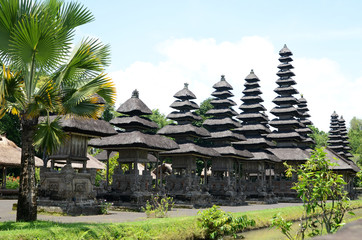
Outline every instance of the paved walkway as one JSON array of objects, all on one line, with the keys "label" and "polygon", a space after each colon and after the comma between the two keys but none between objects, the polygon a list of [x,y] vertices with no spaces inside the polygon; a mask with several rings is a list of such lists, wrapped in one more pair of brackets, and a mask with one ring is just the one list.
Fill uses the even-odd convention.
[{"label": "paved walkway", "polygon": [[[38,220],[42,220],[68,223],[72,222],[107,223],[111,223],[133,221],[138,221],[147,219],[145,213],[141,212],[129,212],[111,211],[109,215],[76,216],[58,216],[46,215],[38,214]],[[280,208],[292,206],[297,206],[302,204],[300,203],[279,203],[277,204],[259,205],[237,206],[221,206],[221,209],[228,212],[244,212],[258,210]],[[16,200],[0,200],[0,222],[9,221],[16,221],[16,212],[12,211],[12,207],[13,203],[16,203]],[[169,217],[190,216],[198,215],[197,214],[198,211],[204,209],[174,209],[169,212]]]}]

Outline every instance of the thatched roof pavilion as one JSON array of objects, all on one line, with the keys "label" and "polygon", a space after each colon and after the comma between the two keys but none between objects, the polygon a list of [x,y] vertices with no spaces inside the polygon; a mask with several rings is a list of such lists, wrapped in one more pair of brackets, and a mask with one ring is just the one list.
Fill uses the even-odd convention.
[{"label": "thatched roof pavilion", "polygon": [[329,133],[328,138],[329,138],[327,142],[329,146],[330,150],[331,149],[339,155],[343,156],[344,154],[344,148],[343,141],[342,137],[340,133],[340,127],[338,119],[338,114],[334,111],[331,116],[330,130]]},{"label": "thatched roof pavilion", "polygon": [[300,99],[298,101],[298,105],[297,109],[300,114],[299,119],[299,121],[305,126],[297,129],[296,130],[299,134],[305,138],[299,145],[301,148],[306,149],[310,149],[313,144],[315,144],[315,142],[311,137],[307,136],[312,133],[312,131],[308,126],[313,124],[309,119],[310,115],[308,112],[309,110],[307,106],[307,102],[303,95],[302,95]]},{"label": "thatched roof pavilion", "polygon": [[[21,165],[21,148],[16,145],[15,143],[8,139],[4,136],[0,135],[0,166],[2,169],[2,176],[3,176],[1,188],[5,188],[6,184],[6,174],[7,176],[6,169],[8,167],[20,167]],[[35,167],[39,167],[43,166],[43,160],[37,157],[35,157]]]},{"label": "thatched roof pavilion", "polygon": [[[158,128],[157,124],[146,117],[153,113],[139,97],[139,92],[134,90],[131,98],[122,104],[117,110],[122,115],[110,121],[110,123],[124,130],[116,135],[91,140],[88,145],[98,148],[104,149],[107,156],[107,172],[109,168],[108,161],[111,152],[119,152],[118,162],[120,166],[113,176],[112,188],[119,196],[134,197],[138,199],[143,194],[148,194],[152,185],[152,181],[151,172],[144,168],[140,173],[139,167],[141,163],[145,164],[156,162],[158,165],[158,158],[151,154],[152,151],[157,157],[159,152],[172,150],[180,148],[173,140],[157,134],[150,133],[150,131]],[[128,172],[124,173],[121,169],[122,164],[128,165]],[[125,186],[133,186],[132,188],[126,189]],[[135,193],[142,192],[141,195]]]},{"label": "thatched roof pavilion", "polygon": [[345,121],[343,118],[343,116],[342,116],[338,119],[340,130],[340,134],[343,141],[342,143],[343,145],[343,157],[347,159],[352,161],[352,159],[350,159],[354,156],[350,153],[351,147],[349,146],[350,144],[348,140],[348,134],[346,126]]},{"label": "thatched roof pavilion", "polygon": [[[241,99],[242,103],[239,108],[243,111],[236,117],[242,121],[242,126],[238,128],[234,129],[234,131],[244,135],[246,137],[246,141],[239,141],[232,144],[237,148],[241,148],[246,149],[251,152],[254,156],[249,160],[258,161],[276,162],[281,161],[271,153],[267,149],[275,145],[264,136],[271,132],[267,124],[268,118],[263,112],[266,111],[265,107],[261,104],[263,100],[260,95],[261,94],[259,82],[260,82],[259,78],[255,74],[253,70],[251,70],[250,74],[246,76],[245,81],[245,90],[243,91],[244,95]],[[254,154],[256,153],[264,153],[262,154]]]},{"label": "thatched roof pavilion", "polygon": [[278,95],[273,101],[277,106],[271,110],[271,113],[277,117],[271,120],[268,124],[278,129],[267,135],[268,138],[276,142],[278,148],[283,148],[283,150],[278,150],[278,152],[285,151],[285,154],[281,154],[281,156],[293,155],[293,159],[300,161],[305,161],[305,154],[301,151],[297,151],[298,144],[305,139],[305,138],[298,133],[296,129],[306,127],[299,120],[300,114],[295,106],[300,102],[293,96],[299,92],[292,86],[297,83],[291,78],[296,75],[290,70],[294,68],[291,64],[293,60],[291,56],[293,55],[286,45],[285,45],[279,52],[280,57],[279,60],[282,64],[278,65],[279,70],[277,74],[279,78],[276,82],[279,86],[274,90]]}]

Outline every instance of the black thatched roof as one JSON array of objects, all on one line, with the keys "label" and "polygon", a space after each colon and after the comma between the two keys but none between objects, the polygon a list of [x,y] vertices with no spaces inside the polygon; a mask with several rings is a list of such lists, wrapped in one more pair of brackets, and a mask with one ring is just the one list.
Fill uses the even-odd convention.
[{"label": "black thatched roof", "polygon": [[224,126],[226,127],[226,126],[230,129],[241,127],[240,123],[236,121],[231,118],[216,119],[210,118],[211,119],[206,119],[203,124],[206,127]]},{"label": "black thatched roof", "polygon": [[243,121],[250,120],[257,120],[259,119],[263,121],[267,121],[269,120],[265,114],[261,113],[243,113],[239,114],[236,118]]},{"label": "black thatched roof", "polygon": [[225,76],[223,75],[221,75],[221,80],[215,84],[214,83],[213,88],[215,88],[215,89],[223,91],[224,90],[231,90],[233,89],[231,85],[225,80]]},{"label": "black thatched roof", "polygon": [[354,162],[347,159],[340,155],[330,148],[328,147],[327,146],[324,150],[324,151],[326,154],[326,158],[329,160],[333,163],[337,163],[338,165],[331,168],[331,169],[336,170],[347,170],[355,172],[359,172],[360,170],[360,169]]},{"label": "black thatched roof", "polygon": [[246,111],[252,109],[256,111],[266,111],[266,108],[262,105],[258,103],[256,104],[243,104],[238,108],[244,111]]},{"label": "black thatched roof", "polygon": [[282,56],[291,56],[292,54],[292,53],[288,48],[286,44],[285,44],[281,50],[279,51],[279,55]]},{"label": "black thatched roof", "polygon": [[208,137],[211,135],[210,134],[205,128],[197,127],[191,124],[179,125],[174,125],[170,124],[165,126],[156,133],[167,136],[175,137],[176,138],[178,136],[183,136],[187,135],[197,137]]},{"label": "black thatched roof", "polygon": [[133,116],[138,115],[150,115],[153,113],[152,112],[139,98],[139,94],[137,90],[134,90],[132,94],[132,97],[122,104],[117,110],[117,112]]},{"label": "black thatched roof", "polygon": [[179,112],[173,111],[175,112],[171,112],[168,116],[167,114],[167,118],[177,121],[190,121],[190,122],[202,120],[202,118],[194,113],[195,112]]},{"label": "black thatched roof", "polygon": [[181,100],[176,100],[169,106],[172,108],[179,110],[190,110],[199,109],[199,107],[195,102],[187,100],[179,101]]},{"label": "black thatched roof", "polygon": [[276,96],[278,97],[274,98],[272,102],[276,104],[289,104],[294,105],[299,103],[297,99],[296,98],[291,96],[289,97]]},{"label": "black thatched roof", "polygon": [[259,145],[272,147],[276,145],[269,141],[263,137],[258,137],[260,138],[247,138],[246,141],[234,142],[235,143],[231,143],[236,146],[244,146],[248,149],[251,150],[251,147],[247,147],[250,146],[254,146]]},{"label": "black thatched roof", "polygon": [[274,89],[274,93],[275,92],[282,95],[283,94],[298,94],[299,92],[294,88],[290,86],[288,87],[276,87],[278,88]]},{"label": "black thatched roof", "polygon": [[286,85],[295,85],[296,83],[294,79],[290,78],[284,79],[285,78],[281,79],[281,78],[276,81],[276,82],[279,86]]},{"label": "black thatched roof", "polygon": [[241,134],[235,133],[229,130],[224,130],[226,131],[210,132],[211,136],[209,137],[204,138],[205,140],[209,139],[218,140],[227,140],[231,142],[238,141],[244,141],[247,139]]},{"label": "black thatched roof", "polygon": [[219,116],[217,115],[226,116],[230,116],[230,117],[238,115],[238,113],[231,108],[227,108],[217,109],[214,108],[209,110],[206,113],[206,115],[209,115],[214,116],[212,115]]},{"label": "black thatched roof", "polygon": [[281,140],[294,139],[298,141],[305,139],[296,132],[286,132],[288,133],[279,132],[281,133],[275,132],[272,133],[267,135],[267,137],[273,140]]},{"label": "black thatched roof", "polygon": [[[108,151],[104,150],[100,152],[93,157],[97,158],[100,161],[107,161],[107,152]],[[116,151],[112,151],[110,154],[109,158],[110,158],[114,157],[117,153]]]},{"label": "black thatched roof", "polygon": [[253,68],[250,73],[250,75],[249,73],[245,79],[247,82],[254,82],[259,81],[259,79],[254,73]]},{"label": "black thatched roof", "polygon": [[254,132],[269,133],[271,132],[269,128],[262,124],[258,123],[255,124],[243,125],[239,128],[234,129],[233,131],[243,133],[243,134],[247,132]]},{"label": "black thatched roof", "polygon": [[236,104],[233,100],[229,99],[214,99],[210,101],[211,104],[215,106],[217,105],[222,106],[235,106]]},{"label": "black thatched roof", "polygon": [[184,85],[184,88],[176,93],[174,96],[176,98],[181,100],[185,100],[196,99],[196,96],[188,89],[188,85],[186,82]]},{"label": "black thatched roof", "polygon": [[292,126],[299,127],[303,127],[305,126],[301,124],[298,120],[294,119],[286,119],[280,120],[276,118],[272,120],[268,123],[272,126],[277,128],[279,126]]},{"label": "black thatched roof", "polygon": [[227,157],[240,158],[240,159],[251,158],[253,157],[253,154],[246,150],[238,150],[231,146],[228,146],[224,147],[214,147],[213,149],[217,151],[221,156]]},{"label": "black thatched roof", "polygon": [[299,113],[295,107],[291,106],[289,107],[277,107],[273,108],[270,112],[274,115],[276,116],[287,115],[292,115],[299,116]]},{"label": "black thatched roof", "polygon": [[[100,137],[109,136],[117,134],[117,133],[111,125],[107,122],[103,120],[93,119],[89,118],[75,117],[65,116],[61,116],[60,119],[60,124],[63,130],[63,131],[77,133],[87,135],[91,137]],[[58,116],[50,116],[50,121],[53,121]],[[45,121],[45,117],[43,117],[38,120],[41,121]]]},{"label": "black thatched roof", "polygon": [[240,99],[245,103],[250,102],[254,103],[263,102],[264,100],[259,96],[244,96]]},{"label": "black thatched roof", "polygon": [[124,149],[141,148],[146,149],[150,151],[162,151],[174,149],[178,149],[178,145],[174,141],[170,139],[156,134],[157,135],[146,134],[139,131],[133,131],[131,132],[127,132],[119,133],[116,135],[110,137],[106,137],[98,139],[93,139],[89,141],[89,145],[98,148],[114,150],[120,149]]},{"label": "black thatched roof", "polygon": [[111,120],[110,123],[118,127],[126,129],[132,128],[143,129],[157,129],[158,127],[158,125],[150,120],[146,118],[144,118],[137,116],[130,116],[132,117],[125,116],[121,116]]},{"label": "black thatched roof", "polygon": [[281,162],[281,160],[277,157],[274,155],[270,153],[264,152],[252,152],[253,156],[254,157],[249,160],[264,161]]},{"label": "black thatched roof", "polygon": [[307,160],[310,156],[310,153],[307,151],[303,150],[299,148],[271,148],[273,149],[268,149],[268,150],[281,160],[284,161],[303,161]]},{"label": "black thatched roof", "polygon": [[221,91],[215,90],[217,91],[214,91],[211,95],[215,97],[225,98],[232,97],[235,95],[228,90]]},{"label": "black thatched roof", "polygon": [[161,156],[166,156],[185,155],[192,155],[203,158],[217,157],[221,155],[213,149],[199,146],[193,143],[185,143],[183,144],[179,144],[179,149],[169,151],[160,153]]}]

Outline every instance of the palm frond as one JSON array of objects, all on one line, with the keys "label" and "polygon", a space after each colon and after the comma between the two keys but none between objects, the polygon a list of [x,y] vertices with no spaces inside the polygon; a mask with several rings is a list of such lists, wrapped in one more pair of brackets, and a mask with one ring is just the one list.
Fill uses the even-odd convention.
[{"label": "palm frond", "polygon": [[60,118],[56,118],[52,121],[50,121],[49,116],[47,116],[44,122],[39,123],[34,138],[34,142],[35,146],[43,151],[45,150],[47,154],[51,154],[55,152],[66,138],[66,134],[63,131],[60,124]]},{"label": "palm frond", "polygon": [[96,39],[84,39],[78,47],[74,49],[72,54],[67,64],[63,66],[55,73],[53,77],[59,85],[66,85],[71,86],[75,88],[79,82],[80,85],[82,81],[86,81],[95,77],[105,69],[103,68],[110,63],[110,49],[109,45],[104,45]]},{"label": "palm frond", "polygon": [[79,3],[73,2],[69,2],[67,3],[62,5],[60,9],[60,18],[63,19],[63,23],[67,28],[72,29],[73,29],[81,25],[85,24],[94,20],[94,18],[89,10]]},{"label": "palm frond", "polygon": [[74,105],[63,105],[63,110],[62,114],[68,115],[71,116],[80,117],[95,118],[93,119],[99,118],[104,110],[104,106],[96,104],[93,102],[94,98],[90,98],[85,100]]}]

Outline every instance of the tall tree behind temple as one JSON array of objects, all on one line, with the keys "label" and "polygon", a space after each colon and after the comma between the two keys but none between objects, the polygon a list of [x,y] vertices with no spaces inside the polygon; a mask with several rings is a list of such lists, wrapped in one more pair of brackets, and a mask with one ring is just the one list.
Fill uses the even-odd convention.
[{"label": "tall tree behind temple", "polygon": [[325,132],[320,130],[316,127],[314,125],[310,125],[308,126],[312,131],[312,133],[308,135],[315,141],[315,148],[326,147],[327,145],[328,137],[328,133]]},{"label": "tall tree behind temple", "polygon": [[350,127],[348,133],[349,140],[351,149],[352,149],[351,152],[354,156],[354,160],[360,165],[362,165],[362,119],[359,119],[355,117],[350,121]]},{"label": "tall tree behind temple", "polygon": [[21,144],[20,122],[18,116],[7,113],[6,113],[3,118],[0,119],[0,134],[5,135],[6,135],[7,138],[12,141],[18,146],[22,145]]}]

